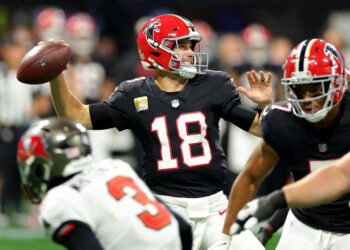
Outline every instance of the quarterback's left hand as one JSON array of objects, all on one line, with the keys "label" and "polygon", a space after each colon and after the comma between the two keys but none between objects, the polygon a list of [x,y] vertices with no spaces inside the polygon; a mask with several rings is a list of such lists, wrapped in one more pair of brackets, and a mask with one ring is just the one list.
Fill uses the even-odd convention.
[{"label": "quarterback's left hand", "polygon": [[273,103],[272,92],[271,82],[272,74],[268,71],[267,78],[266,80],[265,75],[263,71],[259,71],[259,77],[255,70],[251,70],[250,72],[246,72],[246,75],[249,82],[250,87],[250,91],[245,88],[241,86],[238,87],[239,91],[246,95],[248,98],[257,103],[258,103],[260,109],[263,110],[267,105]]},{"label": "quarterback's left hand", "polygon": [[237,234],[244,229],[250,229],[257,225],[260,221],[269,217],[278,209],[288,207],[286,202],[284,193],[281,189],[270,194],[254,200],[246,204],[240,211],[237,216],[235,223],[231,226],[230,231],[230,235]]}]

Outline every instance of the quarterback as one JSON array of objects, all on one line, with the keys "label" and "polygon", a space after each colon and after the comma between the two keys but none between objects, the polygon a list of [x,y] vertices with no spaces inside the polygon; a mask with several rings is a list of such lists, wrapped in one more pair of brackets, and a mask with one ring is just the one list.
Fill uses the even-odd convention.
[{"label": "quarterback", "polygon": [[[229,75],[224,72],[208,71],[208,54],[199,52],[199,43],[202,38],[190,21],[180,16],[167,14],[155,17],[148,21],[140,31],[137,40],[141,62],[145,69],[156,71],[156,77],[142,77],[122,82],[107,101],[88,105],[81,104],[67,87],[63,74],[50,83],[52,99],[58,115],[62,117],[68,117],[81,123],[89,129],[106,129],[115,127],[120,131],[130,128],[140,141],[144,151],[142,170],[142,177],[151,190],[163,200],[173,209],[189,221],[194,231],[193,249],[207,249],[214,241],[215,235],[219,234],[223,223],[228,200],[223,193],[226,171],[225,156],[219,141],[219,120],[222,118],[255,135],[261,135],[257,112],[241,104],[238,90]],[[246,72],[251,85],[251,90],[239,89],[259,104],[261,109],[272,102],[271,73],[265,78],[264,72]]]}]

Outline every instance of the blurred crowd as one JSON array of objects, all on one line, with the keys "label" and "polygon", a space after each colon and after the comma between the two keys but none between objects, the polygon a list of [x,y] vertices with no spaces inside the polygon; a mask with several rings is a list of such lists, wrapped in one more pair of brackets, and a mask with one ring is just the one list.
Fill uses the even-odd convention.
[{"label": "blurred crowd", "polygon": [[[131,50],[119,51],[117,39],[103,30],[98,20],[93,14],[86,12],[67,13],[64,9],[53,6],[30,10],[30,15],[0,15],[5,20],[0,20],[0,156],[0,226],[7,226],[11,224],[18,224],[32,227],[36,225],[29,215],[31,208],[22,197],[19,177],[16,165],[16,152],[18,140],[30,123],[40,118],[56,116],[50,97],[48,84],[30,86],[19,82],[16,78],[16,71],[25,53],[40,41],[63,40],[71,45],[72,53],[69,70],[65,71],[67,81],[74,93],[84,103],[92,103],[107,99],[121,81],[154,73],[150,71],[145,71],[140,63],[136,46],[130,46]],[[249,86],[244,72],[253,69],[257,71],[271,72],[273,76],[274,101],[284,100],[284,93],[280,81],[283,76],[282,66],[289,52],[294,46],[290,37],[286,37],[271,33],[269,28],[260,23],[250,23],[238,31],[226,32],[215,30],[204,20],[197,19],[192,21],[203,37],[200,50],[209,54],[209,68],[213,70],[222,70],[231,74],[237,86]],[[90,131],[93,152],[98,159],[117,157],[126,160],[138,171],[142,155],[139,143],[131,132],[125,131],[121,133],[114,129],[102,131]],[[248,157],[259,139],[222,120],[222,144],[225,150],[230,171],[227,180],[227,191],[236,177],[242,169]],[[343,36],[343,32],[336,16],[320,36],[337,46],[349,61],[349,38]],[[287,168],[276,167],[261,187],[258,195],[264,195],[284,185],[290,177]],[[135,38],[145,22],[152,16],[142,16],[135,22],[134,29]],[[242,96],[242,102],[256,109],[256,104]]]}]

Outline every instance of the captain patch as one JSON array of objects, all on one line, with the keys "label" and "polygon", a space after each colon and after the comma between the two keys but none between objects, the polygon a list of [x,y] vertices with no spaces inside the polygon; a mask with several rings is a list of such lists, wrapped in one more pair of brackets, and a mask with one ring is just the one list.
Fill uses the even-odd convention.
[{"label": "captain patch", "polygon": [[139,97],[134,99],[134,102],[137,112],[143,111],[148,109],[148,101],[147,96],[142,96],[144,97]]}]

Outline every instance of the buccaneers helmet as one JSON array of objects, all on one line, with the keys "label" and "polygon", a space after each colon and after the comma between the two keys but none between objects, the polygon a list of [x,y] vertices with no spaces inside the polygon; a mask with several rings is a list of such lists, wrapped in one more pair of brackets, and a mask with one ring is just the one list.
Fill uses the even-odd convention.
[{"label": "buccaneers helmet", "polygon": [[19,141],[17,151],[17,159],[20,176],[29,199],[34,203],[40,203],[44,195],[55,180],[64,178],[81,171],[85,165],[83,164],[70,164],[71,162],[87,156],[91,154],[91,148],[87,132],[83,125],[66,118],[49,118],[51,119],[41,120],[33,124],[24,134]]},{"label": "buccaneers helmet", "polygon": [[[333,107],[341,101],[344,93],[344,86],[346,77],[345,62],[342,54],[336,47],[328,42],[321,39],[310,39],[302,42],[293,49],[289,55],[284,66],[284,77],[282,80],[282,84],[284,85],[286,98],[292,105],[294,114],[299,117],[304,118],[310,122],[314,123],[322,120]],[[322,88],[322,94],[309,99],[304,99],[295,91],[297,87],[304,84],[320,84]],[[312,107],[311,112],[305,112],[301,107],[300,103],[310,103],[311,101]],[[320,109],[315,109],[315,101],[322,98],[325,98],[324,106]]]},{"label": "buccaneers helmet", "polygon": [[[146,70],[151,69],[156,69],[171,72],[179,75],[184,78],[188,79],[192,78],[197,74],[205,74],[208,67],[208,57],[207,53],[199,53],[199,43],[202,39],[202,37],[196,30],[192,23],[185,18],[175,15],[167,14],[165,15],[161,15],[153,18],[145,24],[139,33],[137,40],[141,63]],[[192,64],[182,64],[182,58],[183,54],[173,52],[174,48],[178,48],[178,42],[183,39],[189,39],[192,43],[192,47],[194,59]]]}]

